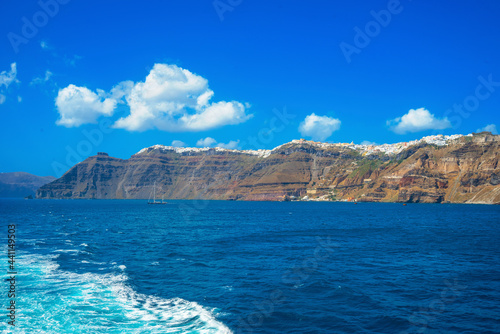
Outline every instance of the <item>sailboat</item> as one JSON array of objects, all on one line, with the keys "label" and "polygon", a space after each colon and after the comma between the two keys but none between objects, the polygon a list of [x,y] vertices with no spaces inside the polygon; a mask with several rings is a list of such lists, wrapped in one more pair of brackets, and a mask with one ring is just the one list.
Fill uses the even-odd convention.
[{"label": "sailboat", "polygon": [[164,202],[163,195],[161,201],[159,199],[157,202],[156,197],[156,182],[154,182],[153,191],[153,201],[151,201],[151,194],[149,200],[148,199],[148,204],[167,204],[167,202]]}]

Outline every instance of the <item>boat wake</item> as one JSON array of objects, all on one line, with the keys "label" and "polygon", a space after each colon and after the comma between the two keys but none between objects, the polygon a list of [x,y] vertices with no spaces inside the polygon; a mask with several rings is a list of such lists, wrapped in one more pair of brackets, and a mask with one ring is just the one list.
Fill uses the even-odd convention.
[{"label": "boat wake", "polygon": [[[214,312],[196,303],[177,298],[168,299],[137,293],[127,284],[128,278],[125,274],[102,274],[86,273],[80,274],[61,270],[55,260],[60,255],[38,255],[19,252],[16,265],[21,269],[16,277],[19,283],[16,301],[17,308],[16,333],[171,333],[232,333],[229,329],[215,318]],[[3,333],[7,330],[7,323],[3,321],[0,327]]]}]

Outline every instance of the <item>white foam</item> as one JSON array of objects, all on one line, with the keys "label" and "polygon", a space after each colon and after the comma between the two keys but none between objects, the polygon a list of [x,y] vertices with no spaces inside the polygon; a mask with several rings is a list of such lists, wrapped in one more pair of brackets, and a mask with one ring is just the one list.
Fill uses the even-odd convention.
[{"label": "white foam", "polygon": [[[18,255],[19,267],[24,269],[17,277],[23,284],[23,289],[18,298],[18,318],[22,319],[17,328],[19,333],[33,333],[35,329],[41,333],[64,333],[71,326],[73,332],[103,333],[116,330],[123,333],[197,333],[206,334],[217,333],[226,334],[232,331],[215,318],[214,312],[196,303],[177,298],[167,299],[138,293],[127,285],[128,277],[124,274],[103,274],[85,273],[81,274],[60,270],[55,260],[59,254],[45,256],[22,253]],[[0,330],[3,330],[7,323],[1,322]],[[2,263],[0,270],[5,269]]]},{"label": "white foam", "polygon": [[53,252],[58,253],[79,253],[80,251],[81,250],[71,249],[66,249],[68,250],[60,249],[56,249],[58,250],[54,250]]},{"label": "white foam", "polygon": [[58,249],[51,252],[56,253],[63,253],[75,255],[78,254],[90,254],[92,253],[83,250],[73,249]]}]

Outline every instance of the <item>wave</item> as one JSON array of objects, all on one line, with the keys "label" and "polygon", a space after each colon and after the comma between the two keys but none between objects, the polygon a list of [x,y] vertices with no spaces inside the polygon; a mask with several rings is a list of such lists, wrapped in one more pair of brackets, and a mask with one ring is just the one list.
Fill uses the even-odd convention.
[{"label": "wave", "polygon": [[[19,285],[16,302],[17,308],[16,333],[83,333],[198,333],[202,334],[219,333],[231,333],[230,329],[215,318],[214,309],[210,310],[196,303],[177,298],[167,299],[138,293],[127,284],[128,278],[125,274],[113,274],[75,273],[61,270],[55,260],[58,255],[43,255],[19,253],[17,259],[17,268],[22,268],[17,275]],[[3,321],[0,326],[1,331],[7,330],[7,323]]]}]

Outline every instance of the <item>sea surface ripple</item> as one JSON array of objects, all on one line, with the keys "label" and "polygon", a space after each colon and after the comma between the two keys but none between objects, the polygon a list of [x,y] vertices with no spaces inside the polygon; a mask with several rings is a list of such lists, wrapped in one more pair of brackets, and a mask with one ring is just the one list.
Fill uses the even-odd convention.
[{"label": "sea surface ripple", "polygon": [[0,214],[3,232],[1,270],[3,277],[7,272],[7,224],[16,224],[17,314],[15,332],[7,323],[7,283],[5,279],[0,296],[3,313],[0,330],[6,333],[365,333],[500,333],[500,206],[437,204],[342,203],[284,202],[170,201],[167,205],[147,205],[146,201],[92,200],[28,200],[0,199]]}]

